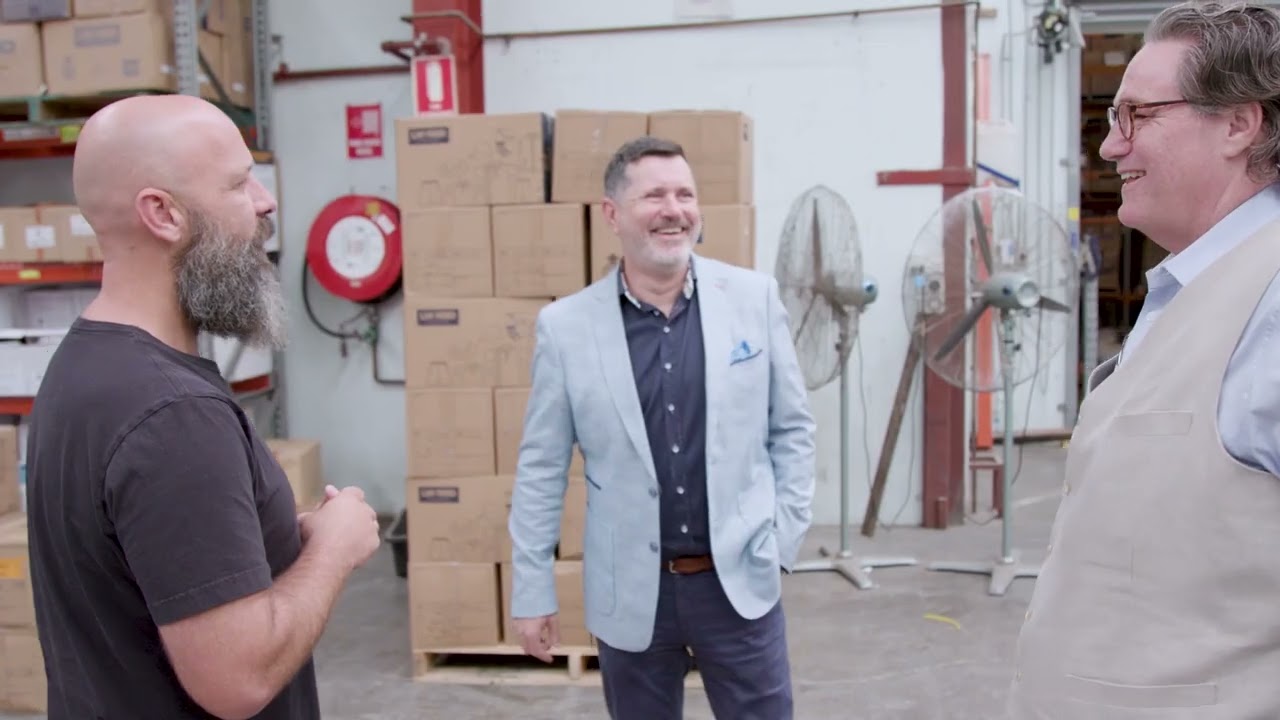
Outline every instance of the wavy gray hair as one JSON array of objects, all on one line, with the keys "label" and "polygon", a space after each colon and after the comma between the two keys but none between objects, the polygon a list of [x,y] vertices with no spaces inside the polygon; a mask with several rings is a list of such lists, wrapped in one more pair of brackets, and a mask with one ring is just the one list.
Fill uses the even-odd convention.
[{"label": "wavy gray hair", "polygon": [[1154,19],[1145,34],[1144,42],[1183,40],[1191,45],[1179,71],[1179,87],[1184,99],[1202,112],[1216,112],[1224,108],[1257,101],[1263,110],[1261,135],[1250,152],[1248,168],[1252,176],[1261,183],[1280,179],[1280,11],[1256,2],[1197,2],[1193,0],[1167,8]]}]

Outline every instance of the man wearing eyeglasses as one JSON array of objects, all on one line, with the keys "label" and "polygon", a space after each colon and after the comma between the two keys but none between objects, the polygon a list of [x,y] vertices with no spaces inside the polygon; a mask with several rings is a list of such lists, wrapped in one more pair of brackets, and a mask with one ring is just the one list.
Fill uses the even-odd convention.
[{"label": "man wearing eyeglasses", "polygon": [[1169,258],[1148,272],[1149,292],[1137,324],[1120,353],[1095,371],[1071,442],[1063,494],[1044,563],[1019,640],[1009,711],[1016,720],[1280,718],[1280,564],[1280,281],[1280,14],[1264,5],[1201,3],[1169,7],[1154,20],[1122,80],[1101,155],[1115,164],[1124,181],[1119,220],[1169,251]]}]

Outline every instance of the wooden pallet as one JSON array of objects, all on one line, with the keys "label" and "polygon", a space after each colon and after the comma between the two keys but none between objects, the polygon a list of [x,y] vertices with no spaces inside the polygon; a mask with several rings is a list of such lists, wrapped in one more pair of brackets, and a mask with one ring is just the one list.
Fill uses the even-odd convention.
[{"label": "wooden pallet", "polygon": [[[436,684],[554,686],[568,685],[597,686],[601,685],[597,648],[587,646],[570,646],[552,649],[553,663],[548,664],[529,656],[519,646],[497,645],[498,646],[445,648],[415,651],[413,657],[413,674],[416,681]],[[701,687],[700,678],[694,670],[686,680],[686,687]]]}]

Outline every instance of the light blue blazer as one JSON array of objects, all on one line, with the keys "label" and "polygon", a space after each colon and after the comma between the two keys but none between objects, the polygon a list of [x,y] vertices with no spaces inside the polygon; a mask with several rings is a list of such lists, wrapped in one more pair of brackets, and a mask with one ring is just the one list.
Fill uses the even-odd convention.
[{"label": "light blue blazer", "polygon": [[[531,384],[509,518],[513,552],[512,617],[538,617],[558,612],[553,565],[573,447],[577,443],[585,461],[587,496],[583,566],[587,631],[615,648],[631,651],[645,650],[651,640],[661,571],[658,485],[631,367],[616,270],[585,289],[548,305],[538,314]],[[810,524],[815,473],[814,423],[776,280],[765,274],[695,255],[694,259],[706,361],[706,472],[711,546],[718,576],[731,603],[745,619],[759,618],[780,600],[781,569],[791,569]]]}]

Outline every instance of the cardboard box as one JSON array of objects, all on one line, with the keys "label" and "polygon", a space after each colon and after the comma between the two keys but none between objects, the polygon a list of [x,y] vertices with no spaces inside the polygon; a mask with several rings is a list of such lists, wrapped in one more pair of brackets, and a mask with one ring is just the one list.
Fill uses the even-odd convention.
[{"label": "cardboard box", "polygon": [[0,628],[35,629],[35,613],[30,574],[26,515],[19,513],[11,513],[0,518]]},{"label": "cardboard box", "polygon": [[[586,628],[582,561],[557,561],[554,566],[560,636],[560,646],[565,647],[590,647],[593,640]],[[504,633],[503,639],[506,644],[519,645],[519,640],[512,632],[513,623],[511,603],[513,588],[513,570],[510,563],[504,563],[501,567],[503,625]]]},{"label": "cardboard box", "polygon": [[405,292],[448,297],[490,297],[494,296],[493,254],[490,210],[486,207],[439,207],[405,212],[402,217],[403,285]]},{"label": "cardboard box", "polygon": [[38,25],[31,23],[0,23],[0,97],[15,97],[39,95],[44,82],[43,59]]},{"label": "cardboard box", "polygon": [[[165,14],[171,18],[173,3],[169,0],[75,0],[73,16],[77,18],[94,18],[150,12]],[[212,6],[221,4],[222,0],[210,0],[211,12]],[[202,0],[196,0],[197,10]]]},{"label": "cardboard box", "polygon": [[604,194],[603,182],[606,168],[612,157],[623,144],[646,134],[648,129],[648,114],[640,112],[571,110],[559,110],[555,114],[552,171],[551,202],[587,204],[600,202]]},{"label": "cardboard box", "polygon": [[414,479],[476,476],[490,476],[495,474],[495,433],[493,392],[489,387],[477,388],[406,389],[406,415],[407,474]]},{"label": "cardboard box", "polygon": [[588,252],[590,275],[589,280],[593,282],[604,277],[615,269],[622,257],[621,242],[605,219],[602,204],[594,204],[589,207],[588,217],[589,248]]},{"label": "cardboard box", "polygon": [[447,387],[462,388],[528,386],[534,347],[537,314],[547,302],[543,300],[498,298],[440,298],[406,293],[404,301],[406,388]]},{"label": "cardboard box", "polygon": [[550,298],[567,296],[585,287],[587,283],[587,223],[585,206],[576,204],[501,205],[492,209],[493,259],[494,292],[498,297],[519,298]]},{"label": "cardboard box", "polygon": [[75,205],[42,205],[37,207],[37,217],[39,224],[53,227],[56,259],[65,262],[101,262],[102,258],[95,232]]},{"label": "cardboard box", "polygon": [[2,207],[0,211],[0,262],[53,262],[60,259],[57,254],[55,228],[39,223],[36,207]]},{"label": "cardboard box", "polygon": [[61,19],[71,17],[72,13],[72,0],[0,0],[0,22],[12,23],[17,22],[30,22]]},{"label": "cardboard box", "polygon": [[[208,30],[222,33],[224,58],[222,66],[225,73],[221,80],[231,102],[236,106],[249,108],[254,106],[255,81],[253,57],[252,0],[225,0],[224,11],[226,15],[225,26],[219,30],[219,21],[213,20]],[[215,11],[211,6],[210,19]]]},{"label": "cardboard box", "polygon": [[[45,77],[50,94],[81,95],[111,92],[148,90],[175,91],[177,87],[170,10],[44,22],[42,30]],[[199,49],[219,79],[227,76],[228,59],[224,50],[222,35],[200,29],[197,40]],[[198,70],[202,97],[214,100],[218,97],[210,78],[202,69]]]},{"label": "cardboard box", "polygon": [[501,644],[501,603],[498,564],[492,563],[443,562],[413,562],[408,566],[410,643],[415,652],[456,648],[485,648]]},{"label": "cardboard box", "polygon": [[550,139],[549,119],[541,113],[396,118],[396,152],[398,204],[402,212],[441,206],[471,206],[544,203],[548,194],[547,161]]},{"label": "cardboard box", "polygon": [[503,560],[504,541],[508,538],[508,500],[513,481],[511,476],[483,476],[429,479],[408,478],[406,484],[406,499],[408,535],[408,560],[413,563],[442,561],[496,563]]},{"label": "cardboard box", "polygon": [[755,207],[748,205],[708,205],[701,208],[703,219],[703,242],[693,249],[697,254],[749,269],[755,268]]},{"label": "cardboard box", "polygon": [[14,425],[0,425],[0,515],[4,515],[18,512],[21,508],[19,480],[19,470],[20,454],[18,444],[18,427]]},{"label": "cardboard box", "polygon": [[47,713],[47,683],[42,650],[35,630],[6,630],[0,630],[0,711],[14,713]]},{"label": "cardboard box", "polygon": [[754,204],[753,122],[750,117],[740,112],[715,111],[673,110],[648,114],[648,134],[680,143],[694,174],[700,204],[708,205]]},{"label": "cardboard box", "polygon": [[293,492],[296,504],[301,508],[309,509],[323,498],[325,482],[322,466],[322,454],[319,442],[307,439],[285,439],[273,438],[264,441],[285,473]]},{"label": "cardboard box", "polygon": [[177,85],[174,71],[170,24],[162,14],[153,12],[112,17],[65,20],[45,23],[42,28],[46,81],[51,94],[79,95],[128,90],[173,90]]}]

